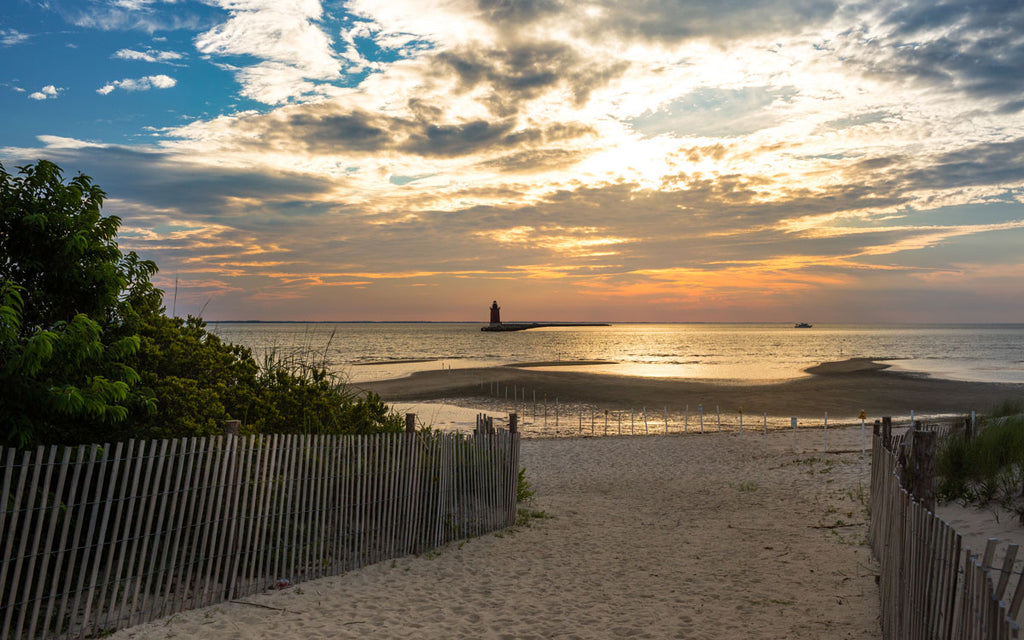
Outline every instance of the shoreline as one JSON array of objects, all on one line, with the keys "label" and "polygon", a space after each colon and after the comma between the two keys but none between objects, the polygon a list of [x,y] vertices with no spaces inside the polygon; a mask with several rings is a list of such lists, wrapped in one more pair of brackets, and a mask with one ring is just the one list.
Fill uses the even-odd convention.
[{"label": "shoreline", "polygon": [[417,372],[402,378],[353,384],[358,391],[378,393],[386,402],[444,402],[466,407],[487,407],[504,398],[491,395],[494,384],[531,398],[535,392],[538,401],[575,403],[621,411],[642,406],[665,408],[670,412],[683,412],[685,407],[719,407],[723,413],[741,410],[751,415],[819,417],[826,413],[837,418],[855,416],[863,409],[871,420],[886,415],[901,415],[911,411],[948,414],[966,414],[973,410],[984,412],[1008,399],[1024,399],[1024,384],[954,381],[891,369],[881,358],[855,358],[824,363],[804,369],[808,376],[782,381],[715,381],[678,378],[650,378],[601,373],[544,370],[543,363]]}]

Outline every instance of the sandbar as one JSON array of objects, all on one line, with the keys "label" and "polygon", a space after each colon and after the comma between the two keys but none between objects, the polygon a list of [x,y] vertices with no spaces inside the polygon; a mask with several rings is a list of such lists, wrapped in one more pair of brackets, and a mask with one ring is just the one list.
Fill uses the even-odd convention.
[{"label": "sandbar", "polygon": [[806,377],[778,382],[728,382],[673,378],[646,378],[575,371],[557,371],[503,367],[421,371],[400,379],[361,383],[358,388],[377,393],[386,401],[445,401],[466,406],[484,405],[495,383],[524,390],[528,397],[568,403],[584,403],[610,409],[626,409],[645,406],[681,413],[688,406],[692,412],[699,405],[719,408],[723,412],[743,411],[750,415],[815,417],[828,412],[830,416],[857,416],[862,409],[872,419],[885,415],[906,415],[911,411],[950,414],[966,414],[973,410],[985,412],[1007,399],[1024,399],[1024,384],[967,382],[947,380],[887,369],[883,360],[857,358],[808,368]]},{"label": "sandbar", "polygon": [[353,364],[353,366],[376,366],[398,364],[411,364],[431,362],[439,360],[435,358],[422,358],[420,359],[406,359],[386,360],[366,362],[358,362]]}]

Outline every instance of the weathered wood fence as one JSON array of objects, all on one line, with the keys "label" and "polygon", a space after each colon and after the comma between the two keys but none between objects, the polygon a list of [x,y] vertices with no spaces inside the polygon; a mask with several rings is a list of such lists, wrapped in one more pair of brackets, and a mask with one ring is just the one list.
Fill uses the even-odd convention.
[{"label": "weathered wood fence", "polygon": [[0,449],[0,638],[71,637],[95,636],[178,612],[346,571],[383,560],[428,550],[454,540],[510,526],[515,521],[519,434],[501,431],[479,435],[404,433],[361,436],[307,436],[219,437],[125,442],[102,446],[40,447],[31,452]]},{"label": "weathered wood fence", "polygon": [[943,639],[998,640],[1018,638],[1017,618],[1024,595],[1024,581],[1018,579],[1009,603],[1004,599],[1010,592],[1010,579],[1017,548],[1010,544],[1001,567],[994,567],[995,541],[990,540],[983,557],[964,548],[961,536],[907,491],[901,482],[900,448],[905,437],[877,433],[873,439],[869,538],[872,549],[881,566],[880,591],[883,637],[889,640]]}]

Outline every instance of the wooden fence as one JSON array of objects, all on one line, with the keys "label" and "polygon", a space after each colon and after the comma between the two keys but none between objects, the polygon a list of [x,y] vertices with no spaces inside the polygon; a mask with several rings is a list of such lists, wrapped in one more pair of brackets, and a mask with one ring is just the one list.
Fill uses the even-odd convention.
[{"label": "wooden fence", "polygon": [[873,441],[869,538],[872,549],[881,566],[880,591],[883,637],[890,640],[938,639],[999,640],[1018,638],[1017,618],[1024,595],[1024,581],[1018,577],[1009,605],[1004,599],[1010,592],[1010,578],[1017,549],[1011,544],[1001,567],[994,567],[995,541],[990,539],[983,557],[964,548],[960,534],[911,496],[900,482],[901,471],[897,452],[903,441],[903,436],[883,436],[876,433]]},{"label": "wooden fence", "polygon": [[374,562],[419,552],[459,539],[510,526],[515,521],[519,434],[502,431],[492,435],[428,434],[381,434],[365,436],[263,436],[141,441],[74,447],[40,447],[31,452],[0,449],[0,638],[91,637],[175,613],[354,569]]}]

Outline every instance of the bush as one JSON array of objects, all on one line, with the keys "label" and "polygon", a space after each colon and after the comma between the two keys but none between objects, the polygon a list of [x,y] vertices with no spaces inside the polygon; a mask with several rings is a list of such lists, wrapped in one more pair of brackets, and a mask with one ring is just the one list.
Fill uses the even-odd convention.
[{"label": "bush", "polygon": [[983,420],[976,436],[969,441],[963,431],[952,434],[942,443],[936,458],[936,473],[938,477],[937,495],[941,500],[986,504],[994,502],[1015,511],[1024,486],[1024,416],[1014,410],[1014,403],[1005,403],[993,411],[993,415]]},{"label": "bush", "polygon": [[228,343],[206,330],[206,323],[198,318],[171,318],[162,315],[146,319],[140,328],[141,346],[133,363],[141,373],[143,388],[153,396],[159,409],[153,414],[135,416],[136,437],[175,437],[223,434],[223,420],[236,419],[242,422],[241,434],[275,433],[356,434],[402,431],[405,419],[393,412],[377,395],[359,396],[329,369],[323,357],[306,350],[300,350],[282,358],[273,351],[265,357],[262,366],[258,366],[249,349]]},{"label": "bush", "polygon": [[327,367],[323,357],[301,352],[286,359],[269,358],[260,369],[247,348],[223,342],[208,331],[202,319],[166,317],[161,292],[149,282],[157,264],[120,251],[115,238],[121,220],[99,213],[106,194],[84,174],[66,182],[59,166],[42,160],[11,175],[0,164],[0,420],[7,446],[24,447],[45,444],[99,443],[122,439],[200,436],[222,433],[224,419],[241,419],[244,433],[367,433],[402,430],[405,422],[376,396],[358,397]]}]

